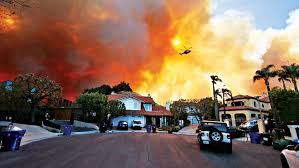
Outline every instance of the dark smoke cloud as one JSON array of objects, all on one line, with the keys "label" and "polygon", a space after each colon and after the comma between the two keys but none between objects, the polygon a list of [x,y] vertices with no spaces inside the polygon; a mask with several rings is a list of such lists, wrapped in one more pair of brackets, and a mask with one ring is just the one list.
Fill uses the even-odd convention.
[{"label": "dark smoke cloud", "polygon": [[114,84],[122,80],[130,82],[133,87],[138,85],[141,81],[140,71],[146,68],[154,72],[159,71],[162,61],[161,53],[165,54],[169,50],[168,46],[169,40],[174,33],[170,28],[170,17],[164,3],[158,0],[152,1],[123,1],[85,0],[53,0],[49,1],[45,0],[41,0],[36,8],[24,11],[15,19],[14,29],[3,30],[0,34],[0,80],[13,79],[17,74],[33,72],[37,74],[46,75],[60,83],[63,87],[65,96],[72,99],[80,93],[85,88],[97,86],[104,83]]}]

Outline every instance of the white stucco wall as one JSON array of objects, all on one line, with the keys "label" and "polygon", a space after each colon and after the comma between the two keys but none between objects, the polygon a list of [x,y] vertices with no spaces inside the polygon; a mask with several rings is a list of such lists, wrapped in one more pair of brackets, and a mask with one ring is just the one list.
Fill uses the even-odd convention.
[{"label": "white stucco wall", "polygon": [[141,102],[135,99],[131,98],[126,98],[118,100],[125,104],[126,110],[141,110]]},{"label": "white stucco wall", "polygon": [[117,117],[113,119],[112,120],[112,125],[114,126],[118,126],[118,122],[121,121],[126,121],[128,122],[128,126],[130,127],[132,126],[132,122],[133,120],[137,120],[141,121],[142,125],[142,127],[144,127],[146,123],[146,121],[145,116],[131,116],[127,115],[129,116],[123,116]]},{"label": "white stucco wall", "polygon": [[191,124],[199,124],[198,119],[197,121],[196,116],[189,115],[187,118],[188,121],[189,119],[190,123]]}]

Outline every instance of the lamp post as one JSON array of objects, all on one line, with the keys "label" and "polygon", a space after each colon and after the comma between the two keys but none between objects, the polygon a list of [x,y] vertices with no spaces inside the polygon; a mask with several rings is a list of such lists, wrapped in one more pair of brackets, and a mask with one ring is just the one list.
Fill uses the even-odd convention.
[{"label": "lamp post", "polygon": [[259,101],[260,96],[257,96],[255,97],[258,103],[259,110],[261,118],[259,119],[258,120],[258,125],[259,133],[265,133],[265,128],[264,121],[263,117],[264,119],[262,112],[262,110],[260,104],[260,99]]}]

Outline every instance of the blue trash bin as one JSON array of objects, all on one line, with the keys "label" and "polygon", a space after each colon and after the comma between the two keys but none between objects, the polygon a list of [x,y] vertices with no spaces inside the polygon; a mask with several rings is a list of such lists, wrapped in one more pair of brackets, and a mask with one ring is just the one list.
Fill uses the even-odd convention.
[{"label": "blue trash bin", "polygon": [[147,125],[147,133],[151,133],[151,125]]},{"label": "blue trash bin", "polygon": [[16,131],[5,131],[1,132],[1,138],[0,138],[2,142],[1,149],[1,151],[15,151],[19,149],[22,138],[24,135],[26,131],[27,130],[20,130]]},{"label": "blue trash bin", "polygon": [[261,142],[261,137],[259,133],[257,132],[249,132],[250,139],[251,143],[256,144],[260,144]]},{"label": "blue trash bin", "polygon": [[72,131],[72,125],[65,125],[61,126],[63,127],[63,135],[71,135]]}]

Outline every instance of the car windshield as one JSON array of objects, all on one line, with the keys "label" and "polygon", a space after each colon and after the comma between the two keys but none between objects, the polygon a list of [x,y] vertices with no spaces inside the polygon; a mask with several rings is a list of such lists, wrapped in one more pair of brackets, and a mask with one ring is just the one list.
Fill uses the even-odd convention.
[{"label": "car windshield", "polygon": [[203,130],[204,129],[208,129],[215,128],[221,132],[227,132],[227,129],[226,124],[222,123],[216,123],[208,122],[204,122],[206,123],[202,123]]},{"label": "car windshield", "polygon": [[121,121],[118,123],[123,124],[127,124],[127,122],[125,121]]},{"label": "car windshield", "polygon": [[141,124],[141,121],[133,121],[134,124]]}]

